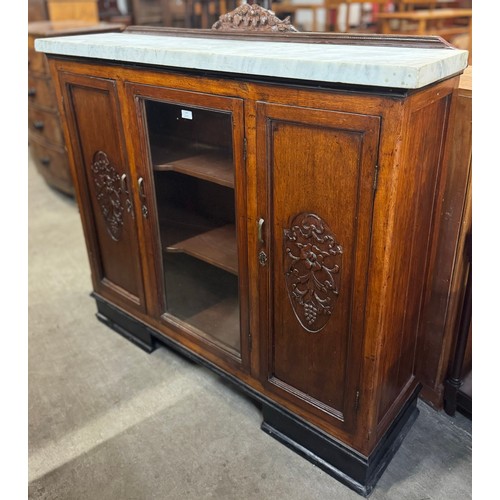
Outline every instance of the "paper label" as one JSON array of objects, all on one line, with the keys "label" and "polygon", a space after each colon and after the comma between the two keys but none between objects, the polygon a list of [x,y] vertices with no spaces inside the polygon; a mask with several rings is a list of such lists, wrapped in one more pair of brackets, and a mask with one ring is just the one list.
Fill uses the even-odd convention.
[{"label": "paper label", "polygon": [[193,115],[192,111],[186,110],[181,110],[181,116],[182,118],[191,120],[193,119]]}]

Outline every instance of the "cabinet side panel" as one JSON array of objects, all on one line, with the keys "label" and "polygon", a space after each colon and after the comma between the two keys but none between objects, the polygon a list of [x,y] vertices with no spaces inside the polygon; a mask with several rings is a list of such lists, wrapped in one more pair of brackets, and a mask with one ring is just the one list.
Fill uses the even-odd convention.
[{"label": "cabinet side panel", "polygon": [[404,193],[405,201],[400,200],[401,211],[396,207],[395,227],[393,233],[398,243],[393,247],[401,272],[399,281],[396,285],[400,308],[387,332],[381,362],[383,371],[381,393],[379,403],[378,422],[382,420],[396,400],[414,380],[414,371],[415,349],[430,249],[433,213],[435,209],[437,189],[439,181],[444,136],[447,122],[447,111],[449,98],[445,97],[434,101],[430,104],[410,112],[403,175],[399,177],[400,187],[400,192]]},{"label": "cabinet side panel", "polygon": [[450,122],[446,139],[444,191],[441,209],[435,213],[436,221],[432,264],[430,268],[422,321],[420,327],[417,354],[416,374],[423,385],[422,397],[431,402],[438,407],[442,407],[442,397],[443,385],[452,343],[457,326],[457,320],[465,286],[466,264],[464,257],[464,237],[471,229],[471,214],[465,209],[471,198],[470,180],[472,139],[472,97],[470,91],[456,89],[453,95],[450,114]]},{"label": "cabinet side panel", "polygon": [[82,80],[82,84],[75,82],[66,82],[66,95],[71,133],[77,140],[77,146],[74,150],[76,173],[83,203],[88,206],[84,211],[88,234],[92,234],[91,255],[96,291],[106,296],[116,296],[135,305],[142,305],[143,295],[137,238],[133,209],[130,194],[130,182],[127,163],[121,139],[117,100],[113,82],[101,81],[94,83],[92,87],[84,84],[89,82]]}]

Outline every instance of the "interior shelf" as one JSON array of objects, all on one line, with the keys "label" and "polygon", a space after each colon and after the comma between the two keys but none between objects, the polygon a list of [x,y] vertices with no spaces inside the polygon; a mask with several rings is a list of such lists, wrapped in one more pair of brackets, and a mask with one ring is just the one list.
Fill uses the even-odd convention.
[{"label": "interior shelf", "polygon": [[238,272],[238,266],[236,236],[236,230],[233,224],[226,225],[210,230],[170,245],[164,249],[168,252],[182,252],[197,258],[231,273],[237,276]]},{"label": "interior shelf", "polygon": [[240,336],[239,313],[239,301],[237,297],[227,298],[194,314],[189,314],[189,312],[182,314],[179,310],[175,310],[176,317],[180,317],[191,327],[196,328],[198,334],[203,337],[208,336],[211,340],[230,348],[233,354],[240,355]]},{"label": "interior shelf", "polygon": [[191,151],[189,152],[180,148],[163,148],[156,146],[153,153],[154,170],[159,171],[173,171],[192,176],[200,179],[209,181],[227,187],[234,188],[234,171],[232,157],[226,150],[206,147],[199,147],[195,152]]},{"label": "interior shelf", "polygon": [[233,355],[240,356],[240,325],[238,287],[238,277],[200,260],[183,253],[164,253],[164,263],[165,279],[167,283],[175,283],[175,293],[167,293],[167,309],[166,314],[183,322],[197,335],[217,344],[225,350],[229,350]]}]

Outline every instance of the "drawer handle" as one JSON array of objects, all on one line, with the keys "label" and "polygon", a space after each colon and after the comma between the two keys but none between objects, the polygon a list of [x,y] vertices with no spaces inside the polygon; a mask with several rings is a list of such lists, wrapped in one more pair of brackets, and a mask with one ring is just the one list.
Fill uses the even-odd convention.
[{"label": "drawer handle", "polygon": [[121,187],[123,192],[128,195],[129,194],[128,187],[127,176],[124,172],[121,177],[120,179],[121,183]]},{"label": "drawer handle", "polygon": [[49,167],[50,162],[50,158],[46,156],[41,158],[40,159],[40,160],[42,164],[43,165],[47,167],[48,165]]},{"label": "drawer handle", "polygon": [[127,198],[125,203],[127,212],[134,218],[133,205],[129,195],[128,183],[127,174],[125,174],[125,173],[121,175],[120,180],[121,184],[121,188],[123,192]]},{"label": "drawer handle", "polygon": [[260,218],[257,224],[258,226],[258,242],[262,244],[264,244],[263,233],[263,227],[265,220],[262,218]]},{"label": "drawer handle", "polygon": [[35,97],[36,95],[36,88],[32,87],[28,89],[28,97]]},{"label": "drawer handle", "polygon": [[43,130],[44,128],[44,122],[40,120],[33,122],[33,125],[36,130]]}]

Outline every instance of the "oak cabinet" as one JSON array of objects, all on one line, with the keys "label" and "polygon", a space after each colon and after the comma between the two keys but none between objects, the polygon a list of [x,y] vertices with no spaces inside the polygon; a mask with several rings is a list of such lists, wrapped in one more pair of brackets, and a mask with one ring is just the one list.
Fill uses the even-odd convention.
[{"label": "oak cabinet", "polygon": [[57,90],[88,249],[99,319],[150,352],[160,342],[225,376],[262,404],[264,430],[364,496],[370,492],[417,415],[416,400],[420,386],[414,372],[415,350],[429,253],[434,208],[439,192],[443,142],[447,126],[450,96],[457,84],[459,70],[421,88],[407,89],[318,83],[164,66],[102,60],[55,52],[48,55]]}]

